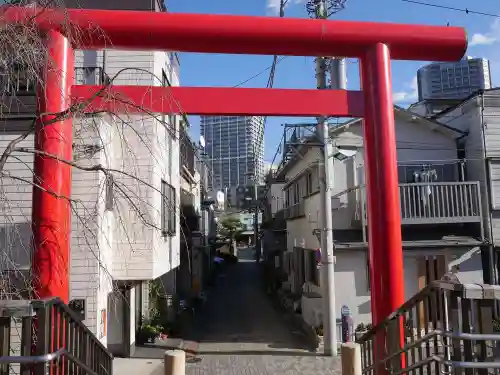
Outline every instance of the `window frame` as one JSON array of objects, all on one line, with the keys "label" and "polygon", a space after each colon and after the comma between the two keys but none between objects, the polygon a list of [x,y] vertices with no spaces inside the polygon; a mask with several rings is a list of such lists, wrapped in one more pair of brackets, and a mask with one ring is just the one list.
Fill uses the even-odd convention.
[{"label": "window frame", "polygon": [[105,211],[113,211],[114,209],[114,204],[115,200],[114,193],[114,176],[111,174],[106,174],[105,181]]},{"label": "window frame", "polygon": [[176,189],[170,184],[164,180],[161,180],[161,195],[162,199],[161,206],[161,232],[163,237],[172,237],[176,235],[176,226],[177,222],[176,207],[177,207],[176,200]]}]

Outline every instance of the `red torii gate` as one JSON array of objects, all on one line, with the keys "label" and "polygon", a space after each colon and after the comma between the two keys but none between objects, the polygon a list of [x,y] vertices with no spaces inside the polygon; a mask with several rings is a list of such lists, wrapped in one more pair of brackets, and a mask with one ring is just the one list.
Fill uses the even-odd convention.
[{"label": "red torii gate", "polygon": [[[35,155],[35,175],[41,188],[33,188],[34,273],[38,280],[36,290],[41,298],[57,296],[67,302],[69,291],[69,246],[71,213],[68,201],[54,195],[71,196],[71,167],[56,158],[72,159],[72,117],[65,117],[45,128],[42,124],[55,118],[55,114],[63,112],[73,103],[87,100],[104,87],[73,85],[74,49],[164,50],[194,52],[309,56],[341,56],[361,59],[363,91],[223,88],[113,86],[109,88],[111,99],[95,98],[87,111],[104,110],[132,113],[142,111],[138,107],[113,98],[116,94],[152,112],[161,113],[179,113],[180,109],[191,114],[329,116],[364,117],[364,139],[368,212],[371,300],[373,323],[377,324],[404,302],[404,284],[400,213],[390,66],[390,59],[449,61],[460,60],[467,48],[467,35],[463,28],[395,24],[260,17],[156,13],[133,11],[77,10],[40,10],[16,7],[3,8],[2,17],[6,23],[34,22],[45,35],[50,63],[45,69],[46,86],[39,88],[38,112],[40,116],[35,135],[35,149],[57,157]],[[181,104],[172,103],[172,96]]]}]

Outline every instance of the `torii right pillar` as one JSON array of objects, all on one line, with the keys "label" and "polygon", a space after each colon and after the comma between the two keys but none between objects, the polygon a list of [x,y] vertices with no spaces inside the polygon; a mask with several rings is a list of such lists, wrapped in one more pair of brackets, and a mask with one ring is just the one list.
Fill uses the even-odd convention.
[{"label": "torii right pillar", "polygon": [[[390,50],[386,44],[378,43],[368,49],[360,64],[361,82],[364,94],[364,151],[368,221],[368,232],[372,322],[374,326],[380,323],[405,302],[403,258],[397,162],[397,152],[392,91]],[[378,332],[373,349],[375,362],[384,358],[388,336],[393,336],[385,332]],[[399,331],[394,333],[394,341],[389,345],[401,347],[403,338],[401,323]],[[383,365],[375,370],[379,375],[386,373]],[[405,359],[403,354],[400,358],[403,369]]]},{"label": "torii right pillar", "polygon": [[404,303],[404,280],[400,209],[398,185],[397,157],[390,63],[390,52],[388,46],[380,42],[368,49],[366,56],[362,59],[361,74],[365,106],[364,129],[364,156],[366,172],[368,215],[368,235],[370,266],[370,276],[372,317],[374,326],[381,322],[396,309]]}]

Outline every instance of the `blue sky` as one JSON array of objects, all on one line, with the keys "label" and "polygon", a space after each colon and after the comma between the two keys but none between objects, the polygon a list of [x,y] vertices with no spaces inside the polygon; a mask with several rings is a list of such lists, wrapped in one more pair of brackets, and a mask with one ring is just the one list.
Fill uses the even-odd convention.
[{"label": "blue sky", "polygon": [[[407,3],[400,0],[348,0],[346,9],[331,17],[334,19],[443,25],[447,24],[466,27],[469,38],[469,48],[467,54],[476,57],[485,57],[490,59],[494,86],[500,85],[500,18],[489,17]],[[269,66],[272,61],[272,56],[252,56],[182,53],[180,57],[181,61],[181,84],[187,86],[231,86],[241,83]],[[278,0],[166,0],[169,12],[227,14],[265,16],[276,16]],[[315,88],[313,59],[309,57],[289,57],[278,64],[275,79],[275,87],[290,88]],[[401,105],[407,105],[416,99],[416,70],[426,62],[410,62],[394,61],[392,65],[394,101]],[[283,133],[283,123],[291,123],[303,121],[314,121],[314,119],[303,119],[274,117],[267,120],[265,132],[265,161],[271,163]],[[475,3],[463,0],[427,0],[424,2],[500,15],[500,2],[496,0],[488,0]],[[286,12],[286,17],[308,17],[303,0],[290,0]],[[348,89],[359,89],[358,64],[352,59],[348,66]],[[265,87],[268,79],[268,71],[247,83],[243,87]],[[196,141],[199,136],[199,118],[193,115],[190,120],[192,126],[191,134]]]}]

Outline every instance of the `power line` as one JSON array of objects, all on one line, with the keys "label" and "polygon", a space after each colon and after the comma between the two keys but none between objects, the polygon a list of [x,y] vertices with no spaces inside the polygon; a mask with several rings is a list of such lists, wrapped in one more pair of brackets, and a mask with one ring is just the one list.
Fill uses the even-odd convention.
[{"label": "power line", "polygon": [[483,12],[471,10],[467,8],[459,8],[448,6],[430,3],[414,0],[400,0],[404,2],[411,3],[426,6],[437,8],[450,10],[460,12],[462,12],[466,14],[472,14],[486,16],[491,17],[500,18],[500,15],[486,12]]},{"label": "power line", "polygon": [[231,87],[235,88],[239,87],[258,77],[262,75],[268,71],[271,70],[272,73],[276,65],[289,56],[281,56],[283,57],[276,58],[276,62],[273,61],[273,64],[260,71],[252,76],[241,82]]}]

